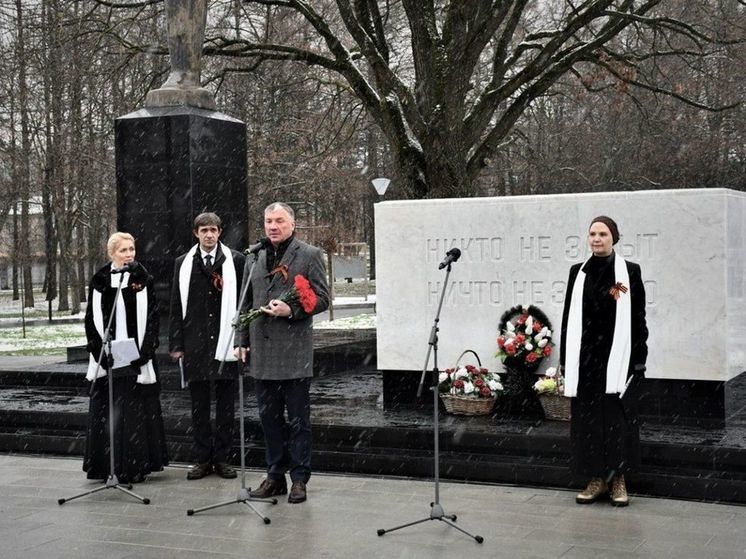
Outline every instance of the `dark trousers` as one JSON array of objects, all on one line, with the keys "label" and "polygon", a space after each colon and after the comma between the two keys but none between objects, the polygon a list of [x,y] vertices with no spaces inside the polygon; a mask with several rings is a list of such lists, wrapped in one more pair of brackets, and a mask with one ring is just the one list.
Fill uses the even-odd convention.
[{"label": "dark trousers", "polygon": [[[265,440],[268,477],[272,479],[284,479],[285,472],[289,470],[291,481],[307,482],[311,474],[311,432],[309,388],[311,379],[307,378],[286,380],[254,380],[259,413]],[[287,422],[284,416],[287,410]]]},{"label": "dark trousers", "polygon": [[[213,381],[190,381],[189,386],[191,394],[192,408],[192,429],[194,442],[192,449],[193,460],[197,463],[219,463],[226,462],[233,442],[235,397],[236,393],[236,379],[222,379]],[[211,384],[215,388],[215,430],[213,431],[210,420],[211,402]]]}]

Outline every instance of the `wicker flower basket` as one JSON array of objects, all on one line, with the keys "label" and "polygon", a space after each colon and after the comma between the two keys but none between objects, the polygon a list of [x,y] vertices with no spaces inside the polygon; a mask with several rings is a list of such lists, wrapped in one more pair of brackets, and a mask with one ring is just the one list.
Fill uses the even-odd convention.
[{"label": "wicker flower basket", "polygon": [[[452,414],[473,416],[490,414],[495,404],[496,397],[489,398],[465,396],[443,393],[440,396],[447,412]],[[456,364],[458,368],[461,358],[470,352],[475,358],[480,368],[481,366],[481,361],[476,353],[472,350],[466,350],[458,357]]]},{"label": "wicker flower basket", "polygon": [[563,395],[551,392],[546,393],[542,393],[538,395],[539,399],[544,411],[545,417],[550,420],[569,421],[571,414],[571,399]]}]

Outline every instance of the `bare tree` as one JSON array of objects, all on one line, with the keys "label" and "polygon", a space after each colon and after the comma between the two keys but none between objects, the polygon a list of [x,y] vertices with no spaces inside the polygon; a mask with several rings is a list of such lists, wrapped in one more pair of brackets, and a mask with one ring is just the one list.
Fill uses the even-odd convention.
[{"label": "bare tree", "polygon": [[25,58],[25,31],[24,13],[21,0],[16,0],[17,37],[16,42],[16,59],[18,63],[18,100],[21,123],[21,148],[18,158],[18,164],[16,177],[21,211],[18,244],[18,260],[20,264],[23,287],[23,306],[28,307],[34,307],[34,298],[32,286],[29,216],[31,138],[29,124],[28,88]]},{"label": "bare tree", "polygon": [[699,108],[720,109],[731,104],[714,105],[651,80],[640,68],[645,60],[676,56],[686,62],[716,54],[719,46],[733,42],[729,36],[708,28],[709,23],[687,18],[692,11],[680,10],[678,1],[590,0],[576,4],[560,0],[537,3],[521,0],[473,0],[469,2],[406,0],[381,3],[375,0],[312,2],[301,0],[246,0],[248,23],[284,12],[294,13],[309,24],[314,35],[302,34],[275,43],[256,35],[249,37],[212,36],[206,49],[207,53],[267,60],[290,60],[324,68],[341,77],[380,127],[392,147],[402,177],[406,180],[414,197],[474,195],[475,181],[489,159],[509,141],[515,126],[527,109],[567,75],[583,76],[589,67],[597,67],[635,87],[671,96]]}]

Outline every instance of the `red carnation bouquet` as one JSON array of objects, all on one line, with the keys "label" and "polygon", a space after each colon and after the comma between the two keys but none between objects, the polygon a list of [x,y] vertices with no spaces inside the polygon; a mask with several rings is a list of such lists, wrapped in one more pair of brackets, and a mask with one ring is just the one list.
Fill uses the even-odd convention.
[{"label": "red carnation bouquet", "polygon": [[[291,306],[299,302],[303,309],[307,314],[311,314],[315,308],[317,303],[317,296],[307,278],[302,275],[296,275],[294,278],[294,285],[277,299]],[[240,325],[247,326],[266,311],[261,307],[241,314],[239,318]]]}]

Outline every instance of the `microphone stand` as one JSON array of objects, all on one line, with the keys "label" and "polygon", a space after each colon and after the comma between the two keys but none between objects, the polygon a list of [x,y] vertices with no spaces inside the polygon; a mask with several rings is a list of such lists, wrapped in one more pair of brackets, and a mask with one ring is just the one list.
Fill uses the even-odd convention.
[{"label": "microphone stand", "polygon": [[[270,518],[262,515],[250,502],[261,502],[273,504],[278,504],[277,498],[265,499],[257,498],[250,495],[251,488],[246,488],[245,475],[245,454],[244,399],[243,371],[239,371],[238,379],[239,395],[240,446],[241,478],[241,485],[235,499],[222,502],[194,509],[187,509],[187,515],[191,516],[197,513],[233,504],[242,503],[248,507],[263,520],[264,524],[271,524]],[[258,258],[258,253],[263,246],[250,254],[254,255],[252,260],[248,262],[248,274],[243,279],[243,286],[240,294],[239,301],[235,315],[231,325],[233,331],[231,340],[235,337],[235,333],[239,325],[240,313],[250,285],[254,267]],[[218,376],[220,376],[232,344],[228,343],[223,358],[219,365]]]},{"label": "microphone stand", "polygon": [[456,515],[447,515],[439,501],[439,416],[438,383],[439,373],[437,356],[438,348],[438,336],[440,315],[446,291],[451,270],[451,262],[449,262],[435,317],[429,339],[429,345],[422,373],[420,384],[418,388],[417,397],[421,397],[431,353],[433,354],[432,384],[430,388],[433,394],[434,472],[434,502],[430,503],[430,516],[388,529],[377,529],[378,536],[382,536],[387,533],[432,520],[439,520],[458,530],[481,544],[485,539],[481,536],[472,534],[453,523],[458,519]]},{"label": "microphone stand", "polygon": [[58,499],[58,504],[62,505],[72,500],[107,489],[117,489],[139,500],[146,505],[150,503],[150,499],[142,497],[131,491],[132,484],[120,484],[115,473],[114,408],[113,385],[113,356],[111,350],[112,335],[111,330],[113,319],[116,313],[117,302],[121,296],[122,285],[124,280],[124,273],[121,273],[113,304],[106,329],[106,335],[102,343],[100,354],[97,363],[97,367],[91,385],[89,393],[93,394],[94,388],[105,354],[105,350],[109,350],[106,358],[108,377],[108,409],[109,447],[109,475],[104,485],[71,497]]}]

